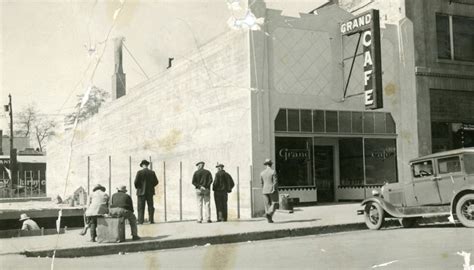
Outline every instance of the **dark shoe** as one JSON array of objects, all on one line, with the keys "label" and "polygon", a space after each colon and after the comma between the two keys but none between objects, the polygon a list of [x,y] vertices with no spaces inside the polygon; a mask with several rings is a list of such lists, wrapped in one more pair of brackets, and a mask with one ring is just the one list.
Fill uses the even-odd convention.
[{"label": "dark shoe", "polygon": [[155,224],[155,222],[154,221],[150,221],[150,224]]},{"label": "dark shoe", "polygon": [[273,223],[273,222],[272,218],[270,214],[265,214],[266,220],[267,218],[268,223]]},{"label": "dark shoe", "polygon": [[201,220],[197,220],[197,223],[202,223],[202,221]]},{"label": "dark shoe", "polygon": [[132,240],[136,241],[134,240],[139,240],[142,239],[138,236],[133,236],[132,239]]},{"label": "dark shoe", "polygon": [[90,238],[92,239],[88,240],[88,242],[96,242],[95,238]]},{"label": "dark shoe", "polygon": [[212,221],[211,220],[207,220],[207,223],[212,223]]}]

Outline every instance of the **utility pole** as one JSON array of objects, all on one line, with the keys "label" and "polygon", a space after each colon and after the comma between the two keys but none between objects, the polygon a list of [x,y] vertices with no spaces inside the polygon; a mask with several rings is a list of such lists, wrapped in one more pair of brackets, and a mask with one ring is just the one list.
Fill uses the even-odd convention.
[{"label": "utility pole", "polygon": [[17,161],[17,157],[16,149],[14,149],[13,141],[14,137],[13,126],[13,118],[12,99],[11,94],[9,94],[9,102],[8,107],[10,119],[10,166],[12,185],[18,184],[17,181],[17,175],[16,171],[17,167],[16,165]]}]

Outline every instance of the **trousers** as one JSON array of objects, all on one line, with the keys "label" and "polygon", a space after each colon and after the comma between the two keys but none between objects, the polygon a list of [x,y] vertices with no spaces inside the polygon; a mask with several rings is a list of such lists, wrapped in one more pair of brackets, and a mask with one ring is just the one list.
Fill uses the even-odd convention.
[{"label": "trousers", "polygon": [[111,208],[109,212],[109,214],[115,217],[122,217],[128,220],[130,225],[131,231],[132,236],[138,236],[137,229],[137,220],[135,216],[132,211],[123,208],[119,208],[117,207],[115,208]]},{"label": "trousers", "polygon": [[148,210],[148,216],[150,223],[154,223],[154,213],[155,209],[154,208],[153,195],[151,194],[146,194],[142,196],[137,196],[137,202],[138,220],[138,224],[142,224],[144,221],[145,203],[147,204]]},{"label": "trousers", "polygon": [[228,193],[225,191],[214,191],[214,200],[215,200],[217,220],[220,221],[227,221],[227,212],[228,207],[227,205],[228,197]]},{"label": "trousers", "polygon": [[204,209],[204,217],[207,221],[211,220],[210,217],[211,212],[210,207],[210,190],[206,189],[207,190],[196,189],[196,195],[198,211],[198,215],[197,220],[202,222],[203,218],[203,207]]},{"label": "trousers", "polygon": [[274,212],[279,208],[277,197],[278,199],[278,194],[276,193],[272,193],[270,194],[263,194],[264,203],[265,207],[265,213],[271,216],[273,216]]}]

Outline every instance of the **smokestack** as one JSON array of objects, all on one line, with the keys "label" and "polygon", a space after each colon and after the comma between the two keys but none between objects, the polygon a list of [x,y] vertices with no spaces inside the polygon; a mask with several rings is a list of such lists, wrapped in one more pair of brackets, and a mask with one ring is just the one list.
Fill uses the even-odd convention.
[{"label": "smokestack", "polygon": [[124,37],[118,37],[113,40],[115,45],[114,52],[115,64],[114,73],[112,77],[112,99],[115,100],[125,95],[126,93],[126,75],[123,71],[122,62],[122,49]]}]

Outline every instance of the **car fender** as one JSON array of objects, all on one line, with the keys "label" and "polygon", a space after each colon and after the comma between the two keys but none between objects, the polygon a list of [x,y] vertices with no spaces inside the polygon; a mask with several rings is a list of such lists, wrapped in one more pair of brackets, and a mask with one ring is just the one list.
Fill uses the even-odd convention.
[{"label": "car fender", "polygon": [[406,215],[405,215],[399,211],[391,204],[379,197],[372,197],[365,200],[361,203],[361,206],[365,206],[367,203],[372,202],[378,203],[384,210],[388,215],[387,217],[393,217],[397,218],[406,217]]},{"label": "car fender", "polygon": [[456,210],[456,206],[457,202],[460,198],[466,194],[473,193],[474,193],[474,185],[468,185],[459,190],[453,197],[451,201],[451,213],[455,214]]}]

